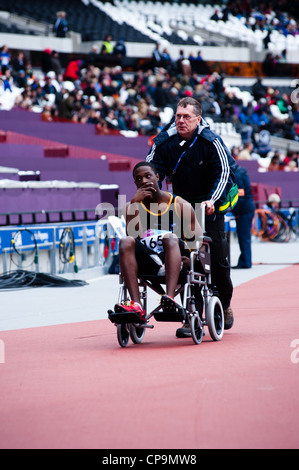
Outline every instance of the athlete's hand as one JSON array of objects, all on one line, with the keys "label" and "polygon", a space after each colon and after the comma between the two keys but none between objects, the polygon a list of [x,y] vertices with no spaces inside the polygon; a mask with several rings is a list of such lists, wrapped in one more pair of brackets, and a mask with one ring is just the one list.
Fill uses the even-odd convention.
[{"label": "athlete's hand", "polygon": [[183,264],[183,268],[185,269],[189,269],[190,267],[190,259],[188,257],[184,256],[183,257],[182,255],[181,260]]},{"label": "athlete's hand", "polygon": [[144,201],[144,199],[148,198],[152,199],[153,195],[156,191],[157,190],[153,187],[153,183],[152,182],[149,182],[145,183],[137,189],[137,190],[131,201],[131,203]]}]

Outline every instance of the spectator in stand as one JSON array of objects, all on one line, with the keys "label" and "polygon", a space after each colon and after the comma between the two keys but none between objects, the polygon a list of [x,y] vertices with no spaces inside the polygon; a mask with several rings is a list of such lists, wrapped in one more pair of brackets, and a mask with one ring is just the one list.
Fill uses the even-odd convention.
[{"label": "spectator in stand", "polygon": [[[252,123],[256,128],[256,129],[260,127],[264,127],[269,123],[269,119],[264,106],[258,106],[252,115],[251,117],[252,121]],[[261,99],[264,100],[266,99]]]},{"label": "spectator in stand", "polygon": [[160,50],[160,44],[158,41],[155,45],[155,47],[152,53],[153,64],[153,68],[156,67],[160,67],[163,59],[162,54]]},{"label": "spectator in stand", "polygon": [[[299,99],[298,102],[293,102],[292,105],[291,110],[292,118],[293,118],[295,123],[299,124]],[[298,90],[299,92],[299,89]]]},{"label": "spectator in stand", "polygon": [[140,131],[140,133],[143,133],[148,135],[152,135],[152,127],[151,119],[148,113],[149,109],[147,102],[143,98],[138,101],[137,109],[138,108],[136,112],[132,115],[132,120],[134,124],[134,130]]},{"label": "spectator in stand", "polygon": [[64,80],[68,80],[73,82],[77,82],[79,80],[80,76],[80,71],[83,64],[83,61],[81,60],[73,60],[68,63],[66,68],[65,70],[64,77],[63,75]]},{"label": "spectator in stand", "polygon": [[251,161],[252,159],[253,148],[253,144],[250,140],[250,142],[246,142],[243,149],[239,151],[237,158],[239,160],[247,160]]},{"label": "spectator in stand", "polygon": [[276,74],[276,66],[273,54],[269,52],[270,53],[267,53],[265,58],[262,64],[262,69],[265,74],[265,75],[272,76]]},{"label": "spectator in stand", "polygon": [[56,35],[56,37],[63,38],[65,38],[68,31],[68,23],[66,19],[66,12],[64,11],[59,11],[55,14],[57,18],[53,27],[53,30]]},{"label": "spectator in stand", "polygon": [[[159,112],[163,120],[168,110],[164,109],[170,105],[174,110],[178,100],[187,94],[201,101],[205,114],[219,120],[224,118],[235,123],[242,135],[242,142],[252,139],[255,146],[255,135],[265,129],[272,135],[290,139],[299,140],[299,105],[279,92],[270,91],[259,79],[252,89],[257,99],[257,110],[252,104],[252,98],[248,100],[240,97],[239,93],[230,94],[224,89],[221,77],[213,72],[200,77],[199,72],[193,69],[193,62],[202,63],[200,59],[191,59],[183,66],[184,53],[182,49],[178,61],[172,61],[172,65],[166,69],[162,67],[163,59],[156,68],[151,60],[147,64],[148,68],[136,71],[133,80],[125,78],[121,70],[115,78],[113,69],[109,67],[102,71],[86,60],[86,72],[82,72],[75,60],[76,74],[70,74],[68,66],[64,78],[72,81],[78,90],[84,91],[93,75],[97,76],[96,87],[97,92],[96,103],[90,103],[90,99],[84,99],[82,106],[75,109],[73,120],[77,114],[79,122],[87,122],[89,113],[92,105],[98,105],[106,111],[101,120],[108,114],[108,108],[116,109],[119,103],[123,107],[121,112],[128,129],[134,128],[132,115],[136,115],[139,100],[145,100],[148,106],[147,118],[139,122],[138,132],[143,133],[147,132],[148,120],[157,125]],[[277,25],[270,24],[272,28],[278,28],[278,23],[284,24],[288,34],[298,34],[298,25],[289,28],[285,20],[291,16],[284,13],[280,14],[268,10],[260,4],[258,8],[252,10],[246,7],[240,6],[239,2],[230,2],[227,6],[230,15],[240,17],[248,15],[252,24],[248,27],[263,30],[271,21],[277,17]],[[37,91],[31,105],[40,107],[39,99],[40,91],[38,82],[33,75],[29,75],[25,69],[25,76],[18,77],[17,81],[19,85],[30,82],[32,91]],[[43,71],[45,75],[49,72],[54,70],[60,84],[59,73],[52,63],[53,55],[51,50],[47,49],[43,56]],[[166,90],[169,95],[169,103],[161,101],[155,110],[155,97],[157,86],[161,82],[166,82]],[[26,109],[30,110],[30,93],[26,87]],[[267,102],[262,114],[260,98],[266,98]],[[255,111],[256,124],[251,119]],[[281,115],[288,115],[287,119],[281,119]],[[157,94],[165,89],[158,86],[159,90]],[[55,111],[51,108],[52,113],[57,113],[57,103]],[[48,108],[48,103],[43,99],[44,105]],[[21,105],[22,101],[18,100],[17,106]],[[108,98],[109,106],[104,103]],[[245,133],[244,129],[244,125],[248,126]],[[254,11],[259,13],[253,16]],[[95,118],[93,113],[91,121]]]},{"label": "spectator in stand", "polygon": [[113,54],[114,54],[119,58],[121,59],[126,56],[127,52],[125,42],[123,37],[121,37],[116,43],[113,49]]},{"label": "spectator in stand", "polygon": [[156,90],[154,96],[154,101],[156,106],[160,108],[163,108],[170,105],[170,94],[169,92],[170,88],[170,84],[165,80],[161,81],[158,81],[157,84]]},{"label": "spectator in stand", "polygon": [[113,52],[112,36],[111,34],[107,34],[104,39],[103,44],[103,46],[105,46],[106,53],[108,54],[112,54]]},{"label": "spectator in stand", "polygon": [[41,61],[41,67],[44,74],[52,70],[53,65],[52,62],[52,51],[50,48],[46,48],[43,52],[43,53]]},{"label": "spectator in stand", "polygon": [[19,52],[16,57],[13,58],[11,62],[12,69],[13,75],[17,74],[21,70],[25,70],[26,66],[26,64],[23,52]]},{"label": "spectator in stand", "polygon": [[27,79],[26,75],[25,70],[19,70],[18,74],[13,74],[13,82],[15,86],[19,88],[23,88],[25,87],[27,83]]},{"label": "spectator in stand", "polygon": [[100,51],[100,55],[107,55],[107,49],[105,44],[102,44]]},{"label": "spectator in stand", "polygon": [[45,79],[45,83],[43,87],[42,88],[42,93],[44,97],[44,98],[50,105],[54,105],[56,102],[56,98],[59,92],[52,82],[53,79],[55,79],[55,74],[54,72],[50,72],[46,75]]},{"label": "spectator in stand", "polygon": [[271,159],[268,167],[268,171],[277,171],[281,169],[281,165],[280,160],[278,155],[273,155]]},{"label": "spectator in stand", "polygon": [[99,94],[101,90],[101,88],[96,77],[92,77],[87,84],[86,88],[84,90],[84,95],[90,97],[90,96],[94,96],[97,100],[98,99],[100,98]]},{"label": "spectator in stand", "polygon": [[238,154],[239,156],[240,149],[239,147],[235,145],[235,147],[234,145],[231,149],[231,153],[232,157],[236,160],[238,159]]},{"label": "spectator in stand", "polygon": [[254,151],[260,155],[263,158],[267,157],[270,151],[272,151],[271,138],[271,136],[269,131],[265,129],[261,129],[256,140],[256,144],[254,148]]},{"label": "spectator in stand", "polygon": [[60,118],[72,120],[74,116],[76,96],[74,92],[71,92],[64,97],[59,104],[58,111],[58,115]]},{"label": "spectator in stand", "polygon": [[213,14],[210,18],[210,20],[216,21],[216,22],[220,20],[219,11],[218,9],[215,9]]},{"label": "spectator in stand", "polygon": [[9,51],[9,49],[7,45],[3,45],[2,49],[0,53],[0,68],[2,72],[2,74],[4,74],[6,70],[10,69],[11,65],[11,55]]},{"label": "spectator in stand", "polygon": [[258,101],[262,98],[266,98],[265,97],[267,94],[267,87],[262,83],[262,79],[261,77],[257,77],[257,81],[253,84],[252,89],[252,93],[256,101]]},{"label": "spectator in stand", "polygon": [[194,71],[198,73],[199,74],[208,74],[209,72],[209,68],[205,60],[203,59],[201,50],[200,52],[199,50],[196,57],[191,54],[188,58],[190,60],[192,71]]},{"label": "spectator in stand", "polygon": [[87,62],[87,65],[96,65],[99,59],[99,47],[97,44],[93,44],[89,53],[88,54],[86,62]]},{"label": "spectator in stand", "polygon": [[13,80],[10,69],[6,69],[2,77],[3,83],[3,91],[9,90],[10,92],[14,91],[12,90],[13,84]]},{"label": "spectator in stand", "polygon": [[297,169],[299,168],[299,152],[288,151],[287,155],[286,156],[283,161],[283,162],[285,165],[285,169],[286,171]]},{"label": "spectator in stand", "polygon": [[59,56],[59,54],[57,51],[53,50],[51,56],[51,64],[52,66],[51,71],[54,71],[56,75],[56,77],[59,77],[62,73],[62,68]]}]

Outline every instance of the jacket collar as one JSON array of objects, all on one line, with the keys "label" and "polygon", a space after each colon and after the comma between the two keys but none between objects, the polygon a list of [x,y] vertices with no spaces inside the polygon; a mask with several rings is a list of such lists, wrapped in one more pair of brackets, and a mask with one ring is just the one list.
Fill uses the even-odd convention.
[{"label": "jacket collar", "polygon": [[[175,120],[173,120],[165,129],[161,131],[161,132],[154,140],[155,144],[158,145],[168,139],[168,138],[178,134],[176,127]],[[200,135],[204,129],[210,129],[210,127],[208,123],[202,118],[199,126],[198,127],[197,135]]]}]

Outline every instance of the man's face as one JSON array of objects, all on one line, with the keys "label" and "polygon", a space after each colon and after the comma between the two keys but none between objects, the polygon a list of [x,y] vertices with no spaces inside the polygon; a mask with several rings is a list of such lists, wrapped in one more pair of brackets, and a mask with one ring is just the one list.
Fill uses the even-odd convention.
[{"label": "man's face", "polygon": [[159,177],[158,176],[151,167],[144,165],[146,166],[141,166],[136,169],[134,173],[134,181],[136,185],[137,189],[144,187],[145,188],[149,188],[151,187],[155,189],[158,189],[158,181]]},{"label": "man's face", "polygon": [[178,106],[176,113],[176,127],[179,134],[186,140],[190,139],[195,130],[199,124],[201,120],[201,116],[196,116],[194,112],[194,106],[189,104],[185,107]]}]

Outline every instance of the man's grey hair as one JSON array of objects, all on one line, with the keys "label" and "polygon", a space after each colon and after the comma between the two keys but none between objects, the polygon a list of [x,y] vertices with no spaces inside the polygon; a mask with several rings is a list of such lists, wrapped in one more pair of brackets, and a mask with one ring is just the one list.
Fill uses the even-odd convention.
[{"label": "man's grey hair", "polygon": [[185,97],[181,99],[180,99],[178,103],[177,102],[177,107],[187,107],[188,105],[192,105],[196,116],[201,116],[202,114],[202,108],[201,103],[197,100],[191,97]]}]

